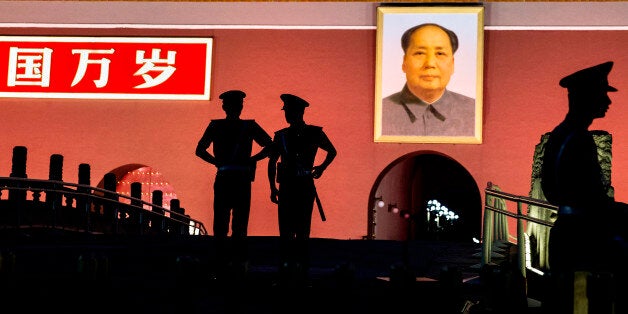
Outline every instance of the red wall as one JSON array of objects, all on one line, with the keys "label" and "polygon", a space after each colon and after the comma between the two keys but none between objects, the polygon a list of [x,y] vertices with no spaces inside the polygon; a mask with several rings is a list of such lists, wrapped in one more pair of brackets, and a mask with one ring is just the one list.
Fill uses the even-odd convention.
[{"label": "red wall", "polygon": [[[468,170],[482,189],[490,180],[509,193],[527,194],[530,188],[531,165],[534,148],[541,135],[560,122],[567,110],[566,92],[557,85],[560,78],[576,70],[610,60],[617,62],[608,80],[620,91],[610,96],[614,102],[605,119],[595,122],[593,128],[607,130],[614,135],[612,181],[618,200],[628,200],[628,127],[624,122],[628,117],[628,82],[624,80],[628,73],[628,31],[485,31],[485,55],[483,144],[401,144],[373,142],[375,50],[375,30],[149,30],[115,29],[109,30],[1,29],[3,34],[20,35],[30,34],[71,35],[212,36],[215,40],[212,80],[212,99],[208,101],[65,100],[57,99],[1,99],[0,123],[0,176],[10,176],[12,148],[19,145],[28,147],[27,173],[30,178],[47,178],[50,154],[64,154],[64,181],[77,182],[79,163],[90,163],[92,185],[96,185],[106,173],[122,165],[135,163],[148,165],[161,172],[172,185],[187,213],[199,220],[211,231],[212,217],[212,187],[215,170],[194,155],[196,143],[210,119],[224,117],[217,95],[227,89],[243,89],[247,94],[242,118],[255,118],[269,133],[286,126],[278,95],[293,92],[312,103],[306,111],[306,122],[323,126],[338,150],[338,157],[318,182],[318,190],[325,207],[327,222],[322,222],[314,215],[312,237],[356,239],[366,235],[370,191],[379,173],[390,163],[400,156],[413,151],[428,150],[441,152],[456,160]],[[254,186],[249,234],[254,235],[277,235],[276,208],[270,201],[265,171],[266,161],[261,161]]]}]

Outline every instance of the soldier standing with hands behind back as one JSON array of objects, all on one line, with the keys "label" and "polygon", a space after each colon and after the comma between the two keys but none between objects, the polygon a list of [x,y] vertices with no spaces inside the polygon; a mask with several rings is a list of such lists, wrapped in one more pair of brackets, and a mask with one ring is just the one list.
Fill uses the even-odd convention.
[{"label": "soldier standing with hands behind back", "polygon": [[[305,108],[309,106],[308,102],[297,96],[283,93],[280,97],[283,102],[283,109],[288,127],[275,132],[272,151],[269,158],[268,171],[271,193],[271,201],[278,204],[278,218],[280,238],[280,273],[281,279],[293,280],[298,284],[303,284],[307,277],[309,265],[309,243],[312,214],[315,198],[321,214],[323,214],[313,180],[319,178],[337,155],[337,151],[321,127],[306,124],[303,118]],[[320,165],[314,166],[315,158],[319,148],[326,151],[326,157]],[[276,183],[280,183],[278,189]]]}]

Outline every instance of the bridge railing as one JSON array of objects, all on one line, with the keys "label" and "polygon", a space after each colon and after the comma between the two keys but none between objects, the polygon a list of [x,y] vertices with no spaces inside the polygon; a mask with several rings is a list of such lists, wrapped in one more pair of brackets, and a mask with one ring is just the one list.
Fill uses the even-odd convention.
[{"label": "bridge railing", "polygon": [[[203,223],[186,215],[178,200],[171,200],[169,209],[159,202],[149,203],[139,198],[92,186],[52,180],[31,179],[18,177],[0,177],[0,229],[13,228],[50,228],[81,232],[121,234],[162,234],[166,233],[186,235],[206,235],[207,233]],[[162,191],[153,191],[153,200],[158,199]]]},{"label": "bridge railing", "polygon": [[[482,256],[481,266],[491,263],[492,259],[496,235],[500,233],[498,229],[500,225],[499,220],[505,220],[507,225],[508,221],[516,220],[516,239],[518,267],[525,279],[526,272],[530,267],[527,258],[528,249],[526,249],[527,236],[526,233],[526,224],[530,223],[534,223],[549,227],[553,226],[552,222],[532,217],[524,213],[524,209],[533,206],[553,210],[557,210],[556,206],[551,204],[546,201],[508,193],[499,190],[496,186],[489,182],[485,190],[485,201],[483,227]],[[514,204],[516,211],[508,210],[512,208]]]}]

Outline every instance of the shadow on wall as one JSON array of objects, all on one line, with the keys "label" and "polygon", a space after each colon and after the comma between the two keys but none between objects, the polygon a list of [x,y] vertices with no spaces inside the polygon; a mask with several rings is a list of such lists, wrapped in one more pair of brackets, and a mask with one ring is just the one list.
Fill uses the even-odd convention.
[{"label": "shadow on wall", "polygon": [[480,190],[469,172],[455,160],[441,153],[430,151],[418,151],[403,156],[394,161],[381,172],[373,186],[369,205],[367,238],[387,240],[447,240],[465,242],[471,242],[474,238],[479,239],[481,234],[481,217],[482,207]]}]

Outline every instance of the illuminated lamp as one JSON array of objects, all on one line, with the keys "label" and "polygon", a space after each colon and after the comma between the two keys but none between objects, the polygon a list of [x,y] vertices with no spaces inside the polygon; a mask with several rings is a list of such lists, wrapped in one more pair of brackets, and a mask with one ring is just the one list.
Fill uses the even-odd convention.
[{"label": "illuminated lamp", "polygon": [[382,197],[380,196],[381,197],[376,197],[375,200],[376,201],[375,204],[378,208],[383,208],[385,206],[385,202],[384,202]]},{"label": "illuminated lamp", "polygon": [[411,216],[410,212],[406,210],[402,210],[400,213],[400,216],[405,219],[409,219]]}]

